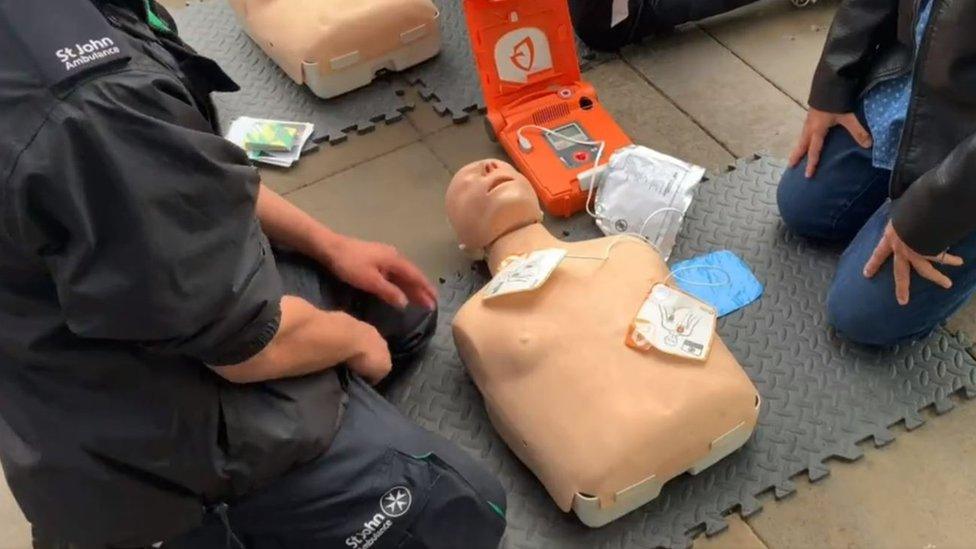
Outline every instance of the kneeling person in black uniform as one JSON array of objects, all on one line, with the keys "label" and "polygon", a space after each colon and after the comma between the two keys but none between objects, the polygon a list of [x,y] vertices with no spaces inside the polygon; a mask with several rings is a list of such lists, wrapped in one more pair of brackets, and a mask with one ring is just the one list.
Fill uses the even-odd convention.
[{"label": "kneeling person in black uniform", "polygon": [[0,0],[0,50],[18,53],[0,58],[0,115],[7,137],[0,145],[0,461],[12,491],[35,530],[35,547],[108,548],[304,548],[315,547],[496,548],[504,530],[505,495],[496,480],[460,450],[408,421],[370,387],[421,351],[435,328],[437,295],[420,271],[390,247],[335,234],[263,186],[243,152],[221,137],[209,93],[237,88],[213,61],[198,55],[180,40],[171,17],[148,0],[59,0],[45,3]]}]

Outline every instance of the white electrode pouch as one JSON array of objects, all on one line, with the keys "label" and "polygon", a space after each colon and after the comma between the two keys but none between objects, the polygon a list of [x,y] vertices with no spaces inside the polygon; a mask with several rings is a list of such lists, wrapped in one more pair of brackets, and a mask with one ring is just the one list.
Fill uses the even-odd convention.
[{"label": "white electrode pouch", "polygon": [[640,350],[649,350],[653,348],[665,353],[697,361],[703,361],[707,359],[714,338],[717,316],[715,309],[700,301],[680,291],[663,284],[655,284],[633,322],[628,336],[627,345]]},{"label": "white electrode pouch", "polygon": [[510,294],[532,291],[542,286],[566,256],[568,252],[564,249],[551,248],[534,251],[526,256],[515,256],[507,259],[503,267],[486,286],[483,292],[483,299],[487,300]]},{"label": "white electrode pouch", "polygon": [[596,192],[594,210],[598,227],[607,235],[626,233],[640,235],[659,251],[663,260],[667,260],[673,247],[685,212],[692,202],[694,190],[704,175],[704,168],[677,159],[642,146],[632,145],[619,150],[611,157],[605,174]]}]

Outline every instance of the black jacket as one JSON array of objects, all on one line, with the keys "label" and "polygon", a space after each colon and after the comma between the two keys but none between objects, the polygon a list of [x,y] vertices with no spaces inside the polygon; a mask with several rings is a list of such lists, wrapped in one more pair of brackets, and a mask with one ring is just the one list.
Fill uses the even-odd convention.
[{"label": "black jacket", "polygon": [[83,544],[129,547],[146,545],[178,535],[200,522],[205,506],[251,492],[323,452],[334,435],[344,395],[334,372],[256,385],[232,385],[206,367],[237,363],[259,352],[277,332],[282,287],[270,248],[254,214],[260,178],[242,151],[219,136],[208,94],[237,88],[213,62],[194,53],[174,33],[150,29],[143,0],[44,0],[0,0],[0,189],[0,461],[16,499],[31,522],[52,537]]},{"label": "black jacket", "polygon": [[885,77],[913,73],[913,87],[910,105],[890,185],[890,196],[895,201],[892,217],[895,230],[913,249],[924,254],[938,254],[976,229],[976,53],[976,0],[934,0],[930,19],[916,57],[915,31],[920,0],[844,0],[835,17],[813,83],[809,103],[813,108],[836,113],[853,112],[862,95]]}]

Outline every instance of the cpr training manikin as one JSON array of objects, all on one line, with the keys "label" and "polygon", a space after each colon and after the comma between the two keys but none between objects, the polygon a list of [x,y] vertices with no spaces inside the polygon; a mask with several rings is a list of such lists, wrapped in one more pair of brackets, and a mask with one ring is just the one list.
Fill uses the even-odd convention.
[{"label": "cpr training manikin", "polygon": [[[474,258],[485,259],[495,279],[475,295],[457,312],[452,329],[461,358],[483,396],[490,420],[514,453],[534,472],[562,511],[574,510],[583,523],[598,528],[656,498],[664,482],[685,472],[697,474],[746,443],[757,423],[759,393],[710,325],[710,350],[698,360],[632,344],[634,320],[651,292],[670,282],[670,271],[657,252],[640,239],[620,235],[572,243],[559,241],[541,224],[542,210],[530,184],[513,166],[498,160],[485,160],[466,166],[455,175],[446,194],[447,215],[463,250]],[[535,289],[496,296],[498,275],[512,260],[540,250],[557,250],[556,269]]]},{"label": "cpr training manikin", "polygon": [[351,0],[230,0],[230,4],[245,31],[286,74],[298,84],[305,84],[319,97],[330,98],[369,84],[383,70],[400,71],[434,57],[441,49],[441,35],[438,23],[439,12],[431,0],[373,0],[366,2]]}]

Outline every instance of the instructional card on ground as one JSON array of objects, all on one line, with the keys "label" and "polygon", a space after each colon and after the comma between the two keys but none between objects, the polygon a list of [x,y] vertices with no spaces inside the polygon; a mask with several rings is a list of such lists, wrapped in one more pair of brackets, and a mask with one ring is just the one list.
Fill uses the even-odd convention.
[{"label": "instructional card on ground", "polygon": [[531,291],[541,287],[549,278],[552,273],[566,256],[567,251],[563,249],[553,248],[534,251],[527,256],[513,257],[505,266],[489,283],[484,290],[483,298],[486,300],[509,294]]},{"label": "instructional card on ground", "polygon": [[713,308],[682,292],[658,283],[653,288],[641,308],[631,328],[628,345],[643,350],[654,348],[665,353],[685,358],[702,361],[706,360],[714,337],[717,315]]}]

